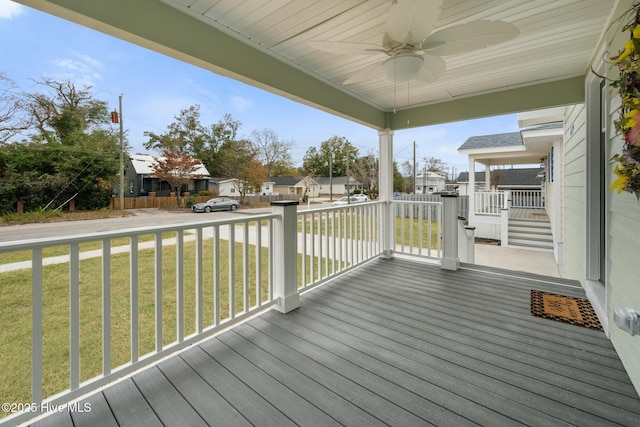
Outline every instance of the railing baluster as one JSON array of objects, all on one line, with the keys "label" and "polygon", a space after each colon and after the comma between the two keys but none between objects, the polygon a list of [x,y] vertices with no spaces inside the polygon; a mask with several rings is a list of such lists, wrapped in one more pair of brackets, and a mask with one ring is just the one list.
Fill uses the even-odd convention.
[{"label": "railing baluster", "polygon": [[203,231],[202,227],[196,227],[195,267],[196,271],[195,280],[195,300],[196,308],[195,325],[196,333],[201,335],[203,328],[203,301],[202,297],[203,293]]},{"label": "railing baluster", "polygon": [[79,243],[71,243],[70,248],[69,279],[70,317],[70,389],[75,390],[79,387],[80,381],[80,306],[79,283]]},{"label": "railing baluster", "polygon": [[103,343],[103,362],[102,369],[105,376],[111,373],[111,254],[110,239],[102,239],[102,307],[103,333],[102,337]]},{"label": "railing baluster", "polygon": [[214,325],[216,326],[220,325],[221,316],[220,311],[221,304],[220,303],[220,255],[219,226],[214,224],[213,229],[213,279],[214,317]]},{"label": "railing baluster", "polygon": [[249,224],[246,220],[243,225],[243,288],[243,305],[245,313],[249,311],[250,303],[249,280],[249,270],[248,266],[249,260]]},{"label": "railing baluster", "polygon": [[268,263],[269,269],[268,273],[269,277],[269,287],[268,300],[272,301],[274,293],[274,273],[273,269],[274,261],[274,253],[273,249],[274,241],[274,221],[272,217],[268,221],[269,249],[269,261]]},{"label": "railing baluster", "polygon": [[315,238],[315,214],[311,212],[309,225],[310,249],[310,274],[309,279],[310,277],[310,283],[313,283],[315,280]]},{"label": "railing baluster", "polygon": [[262,273],[262,223],[263,222],[259,221],[255,224],[256,230],[255,259],[256,265],[256,277],[255,281],[256,287],[256,306],[262,306],[262,287],[261,285],[262,281],[261,279]]},{"label": "railing baluster", "polygon": [[336,274],[336,243],[337,239],[336,232],[336,212],[334,209],[331,213],[331,225],[332,247],[332,252],[331,256],[332,264],[332,274]]},{"label": "railing baluster", "polygon": [[34,248],[32,252],[32,377],[31,381],[32,397],[32,402],[39,406],[42,401],[42,367],[42,319],[43,315],[42,286],[42,248]]},{"label": "railing baluster", "polygon": [[236,298],[235,285],[235,224],[228,224],[229,236],[229,279],[228,283],[229,287],[229,313],[230,319],[234,319],[236,311],[235,310],[235,302]]},{"label": "railing baluster", "polygon": [[307,230],[307,218],[308,216],[305,212],[302,216],[301,233],[302,231],[302,249],[301,272],[301,276],[302,288],[306,287],[307,283],[307,245],[309,241]]},{"label": "railing baluster", "polygon": [[161,232],[157,232],[155,235],[154,244],[154,257],[155,279],[154,284],[155,322],[155,342],[156,352],[161,352],[163,347],[162,302],[162,253],[163,245]]},{"label": "railing baluster", "polygon": [[130,355],[131,363],[135,363],[138,362],[139,352],[139,312],[138,303],[139,293],[138,291],[139,277],[138,258],[139,260],[138,247],[138,236],[133,234],[130,238],[130,319],[131,323],[130,328],[131,339],[130,346]]},{"label": "railing baluster", "polygon": [[178,342],[182,342],[184,339],[184,279],[183,281],[184,273],[184,268],[183,264],[184,256],[184,235],[183,230],[178,230],[176,233],[176,333]]},{"label": "railing baluster", "polygon": [[325,253],[323,257],[325,261],[324,260],[325,268],[325,273],[324,277],[329,277],[329,250],[330,246],[329,237],[329,213],[325,211],[324,215],[324,225],[325,247]]}]

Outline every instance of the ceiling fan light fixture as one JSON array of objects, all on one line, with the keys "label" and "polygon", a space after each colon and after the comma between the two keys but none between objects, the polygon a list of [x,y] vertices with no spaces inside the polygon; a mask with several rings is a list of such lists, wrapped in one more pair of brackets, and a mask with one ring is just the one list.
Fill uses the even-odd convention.
[{"label": "ceiling fan light fixture", "polygon": [[398,82],[408,82],[416,79],[420,70],[423,66],[424,60],[422,56],[415,54],[401,54],[386,60],[382,65],[382,67],[387,78],[392,81]]}]

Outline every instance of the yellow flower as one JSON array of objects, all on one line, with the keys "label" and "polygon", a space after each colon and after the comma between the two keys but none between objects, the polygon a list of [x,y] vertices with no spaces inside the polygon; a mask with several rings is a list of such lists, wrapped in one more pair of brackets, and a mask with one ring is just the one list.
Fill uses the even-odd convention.
[{"label": "yellow flower", "polygon": [[633,38],[638,39],[640,39],[640,25],[637,25],[634,29],[632,35],[633,33]]},{"label": "yellow flower", "polygon": [[624,45],[624,49],[619,55],[615,62],[616,66],[618,64],[632,53],[633,53],[634,49],[634,44],[632,40],[627,40]]},{"label": "yellow flower", "polygon": [[638,113],[638,110],[634,109],[624,114],[624,118],[627,119],[623,127],[625,129],[630,129],[636,126],[637,125],[637,121],[636,119],[640,118],[640,117],[637,117]]},{"label": "yellow flower", "polygon": [[614,173],[619,177],[610,185],[610,190],[617,190],[618,195],[619,194],[625,190],[627,186],[628,180],[629,179],[627,176],[620,174],[620,170],[618,165],[616,165],[614,169]]}]

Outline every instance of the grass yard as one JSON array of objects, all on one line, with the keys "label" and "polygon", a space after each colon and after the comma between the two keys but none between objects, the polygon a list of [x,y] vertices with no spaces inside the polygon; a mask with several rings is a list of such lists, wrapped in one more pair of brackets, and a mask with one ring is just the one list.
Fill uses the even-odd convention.
[{"label": "grass yard", "polygon": [[[31,269],[0,273],[0,355],[0,395],[8,402],[31,402]],[[231,261],[228,241],[222,239],[216,247],[211,238],[203,241],[203,322],[205,327],[215,324],[213,277],[218,274],[220,282],[220,319],[228,318],[230,310],[230,272],[232,272],[236,314],[243,311],[245,298],[251,307],[257,303],[257,286],[261,287],[263,301],[269,300],[268,277],[268,249],[261,248],[261,276],[256,278],[256,246],[248,245],[248,294],[244,295],[243,244],[238,242],[234,247],[235,257]],[[43,267],[43,393],[45,397],[69,388],[69,265],[64,263]],[[100,375],[102,363],[102,309],[101,258],[93,258],[80,261],[80,361],[81,382]],[[131,349],[130,314],[129,253],[124,253],[111,256],[111,364],[113,368],[129,362]],[[138,314],[139,326],[139,357],[155,349],[154,249],[140,249],[139,254]],[[177,340],[176,318],[176,245],[169,245],[162,248],[162,325],[164,346]],[[196,295],[195,286],[195,242],[184,243],[183,265],[184,269],[184,335],[188,336],[196,331],[195,322]],[[214,272],[214,253],[220,257],[219,270]],[[326,260],[315,258],[313,262],[323,270]],[[302,264],[302,256],[298,254],[298,265]],[[114,239],[114,245],[123,243]],[[307,265],[313,261],[307,257]]]}]

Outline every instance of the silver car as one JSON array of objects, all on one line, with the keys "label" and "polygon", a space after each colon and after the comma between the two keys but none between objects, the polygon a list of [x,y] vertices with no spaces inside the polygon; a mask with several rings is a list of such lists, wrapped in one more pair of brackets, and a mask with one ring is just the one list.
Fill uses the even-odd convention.
[{"label": "silver car", "polygon": [[213,198],[203,203],[197,203],[192,206],[192,212],[204,212],[206,213],[214,211],[223,210],[235,211],[240,205],[239,201],[234,199],[228,198]]}]

